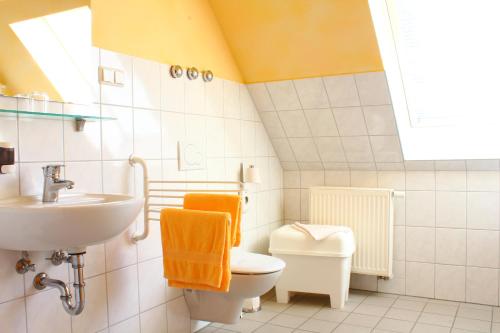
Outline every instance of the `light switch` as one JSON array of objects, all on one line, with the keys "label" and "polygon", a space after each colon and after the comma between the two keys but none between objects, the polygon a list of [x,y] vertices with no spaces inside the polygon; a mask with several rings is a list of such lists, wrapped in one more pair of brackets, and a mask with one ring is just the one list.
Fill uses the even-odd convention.
[{"label": "light switch", "polygon": [[101,82],[103,83],[114,84],[114,79],[115,81],[114,75],[115,77],[115,72],[113,69],[104,67],[100,67],[101,71]]}]

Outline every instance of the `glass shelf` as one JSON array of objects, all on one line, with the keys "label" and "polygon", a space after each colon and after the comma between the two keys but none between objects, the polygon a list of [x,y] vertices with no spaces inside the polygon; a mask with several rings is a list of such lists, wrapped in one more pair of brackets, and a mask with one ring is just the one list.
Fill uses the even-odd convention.
[{"label": "glass shelf", "polygon": [[63,119],[74,120],[75,124],[75,130],[79,132],[83,131],[87,121],[112,120],[116,120],[116,118],[110,117],[106,117],[86,115],[70,114],[52,113],[46,112],[24,111],[12,110],[4,109],[0,109],[0,113],[4,113],[20,115],[25,115],[31,118],[48,118],[57,119],[55,118]]},{"label": "glass shelf", "polygon": [[45,112],[23,111],[3,109],[0,109],[0,113],[8,113],[15,114],[26,115],[34,117],[41,117],[58,118],[78,120],[96,121],[99,120],[116,120],[116,118],[110,117],[106,117],[86,115],[69,114],[51,113]]}]

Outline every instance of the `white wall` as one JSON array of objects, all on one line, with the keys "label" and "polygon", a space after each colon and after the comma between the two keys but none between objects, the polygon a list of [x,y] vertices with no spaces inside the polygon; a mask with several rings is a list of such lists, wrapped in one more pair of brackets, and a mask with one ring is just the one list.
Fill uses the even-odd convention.
[{"label": "white wall", "polygon": [[394,278],[386,281],[370,276],[353,275],[351,280],[353,288],[440,299],[495,305],[499,305],[499,279],[500,177],[498,164],[487,167],[494,170],[486,171],[460,170],[449,171],[284,171],[284,184],[285,218],[287,223],[299,220],[308,221],[308,187],[322,185],[333,186],[374,187],[391,188],[405,192],[405,198],[396,198],[395,207],[394,248]]},{"label": "white wall", "polygon": [[[49,163],[62,163],[66,165],[64,177],[77,183],[73,192],[122,193],[141,195],[141,174],[132,170],[127,161],[131,152],[147,160],[152,178],[223,179],[238,180],[240,162],[255,164],[261,169],[263,183],[252,190],[249,211],[244,215],[242,246],[250,250],[266,252],[269,233],[282,223],[282,169],[245,86],[237,83],[216,78],[212,83],[205,83],[201,80],[173,79],[168,76],[168,66],[103,50],[95,50],[95,60],[103,66],[124,69],[126,76],[125,87],[98,86],[100,100],[90,107],[66,104],[51,103],[50,111],[58,113],[81,113],[117,117],[116,121],[88,122],[84,132],[74,132],[73,122],[59,119],[37,119],[4,115],[0,115],[0,140],[14,143],[16,147],[17,173],[12,175],[0,175],[0,198],[40,193],[42,185],[42,166]],[[32,287],[33,273],[18,275],[13,268],[20,256],[19,252],[0,250],[0,332],[144,332],[188,333],[191,329],[188,312],[181,291],[168,287],[162,275],[161,245],[158,224],[152,225],[152,236],[136,245],[130,242],[130,234],[142,225],[139,217],[137,223],[131,226],[129,231],[105,244],[88,247],[85,267],[87,302],[86,308],[81,316],[71,317],[65,313],[55,290],[37,291]],[[199,171],[181,172],[177,170],[176,149],[177,141],[184,139],[201,140],[207,153],[207,169]],[[68,281],[70,274],[67,265],[53,266],[43,260],[50,253],[30,253],[37,266],[37,272],[46,272],[52,277]],[[13,98],[0,97],[0,109],[23,109],[23,103]]]}]

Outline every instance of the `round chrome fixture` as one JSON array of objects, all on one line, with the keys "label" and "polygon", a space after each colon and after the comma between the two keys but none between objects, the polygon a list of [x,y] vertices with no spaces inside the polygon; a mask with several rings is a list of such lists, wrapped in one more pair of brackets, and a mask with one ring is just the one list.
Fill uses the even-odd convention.
[{"label": "round chrome fixture", "polygon": [[188,79],[193,80],[197,79],[199,75],[199,72],[197,68],[193,67],[189,67],[186,72]]},{"label": "round chrome fixture", "polygon": [[202,72],[202,77],[205,82],[211,82],[213,80],[214,76],[212,71],[208,70]]},{"label": "round chrome fixture", "polygon": [[183,74],[183,70],[181,66],[177,65],[172,65],[170,68],[170,74],[172,78],[180,78]]}]

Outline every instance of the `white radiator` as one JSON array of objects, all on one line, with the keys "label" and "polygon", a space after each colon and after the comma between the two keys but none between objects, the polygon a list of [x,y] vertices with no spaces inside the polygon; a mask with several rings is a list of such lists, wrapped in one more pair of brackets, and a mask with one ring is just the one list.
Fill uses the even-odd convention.
[{"label": "white radiator", "polygon": [[390,189],[327,187],[311,187],[310,192],[310,224],[344,225],[352,229],[356,242],[356,251],[352,259],[352,272],[356,273],[388,277],[392,277],[393,239],[393,226],[394,206],[393,201],[394,191]]}]

